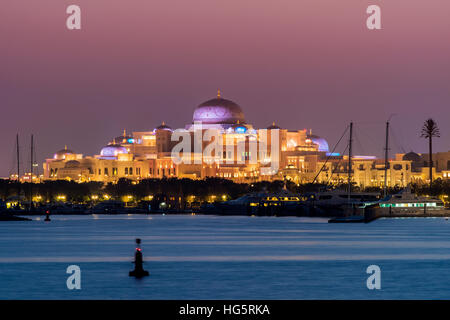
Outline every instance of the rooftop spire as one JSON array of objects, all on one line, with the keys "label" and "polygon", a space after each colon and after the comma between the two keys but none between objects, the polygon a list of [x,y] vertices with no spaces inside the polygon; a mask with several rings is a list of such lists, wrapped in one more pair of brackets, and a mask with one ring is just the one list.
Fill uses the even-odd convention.
[{"label": "rooftop spire", "polygon": [[67,146],[66,144],[64,150],[67,150]]},{"label": "rooftop spire", "polygon": [[124,129],[123,131],[123,135],[125,138],[126,134],[126,129]]},{"label": "rooftop spire", "polygon": [[217,96],[218,99],[222,98],[221,97],[221,93],[220,89],[218,89]]}]

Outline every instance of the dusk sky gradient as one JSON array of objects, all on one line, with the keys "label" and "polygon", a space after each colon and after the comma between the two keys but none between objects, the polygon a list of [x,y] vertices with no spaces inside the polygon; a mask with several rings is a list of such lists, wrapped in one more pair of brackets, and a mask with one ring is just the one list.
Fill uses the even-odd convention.
[{"label": "dusk sky gradient", "polygon": [[[65,146],[85,155],[98,154],[102,146],[126,129],[130,131],[152,130],[163,121],[175,129],[191,122],[194,108],[204,101],[215,97],[217,89],[221,89],[223,96],[242,105],[248,123],[263,129],[275,121],[281,127],[291,129],[312,128],[313,132],[327,139],[332,148],[350,121],[354,120],[356,128],[355,154],[381,155],[384,143],[384,123],[392,113],[398,114],[392,119],[392,153],[406,151],[427,152],[427,142],[419,137],[423,120],[434,117],[441,129],[441,138],[435,140],[435,151],[450,151],[450,130],[447,124],[450,118],[450,0],[271,0],[38,0],[3,0],[0,9],[0,106],[1,110],[0,177],[5,177],[14,171],[14,148],[16,132],[20,134],[23,165],[29,166],[30,133],[34,133],[41,173],[43,160]],[[382,9],[382,31],[371,31],[366,28],[366,7],[377,3]],[[82,31],[66,30],[66,7],[71,4],[80,5],[82,12]]]}]

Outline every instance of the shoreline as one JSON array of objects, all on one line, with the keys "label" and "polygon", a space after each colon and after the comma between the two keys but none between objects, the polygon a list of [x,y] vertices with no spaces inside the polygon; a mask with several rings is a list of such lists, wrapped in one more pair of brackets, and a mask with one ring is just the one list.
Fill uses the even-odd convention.
[{"label": "shoreline", "polygon": [[[178,216],[199,215],[203,216],[234,217],[238,216],[245,217],[272,217],[283,218],[287,217],[308,218],[318,218],[334,220],[335,219],[342,220],[355,220],[355,218],[360,218],[362,222],[368,223],[383,218],[389,219],[396,218],[400,219],[405,218],[443,218],[446,220],[450,219],[450,210],[446,210],[430,214],[396,214],[392,215],[376,214],[362,215],[343,217],[339,217],[335,215],[324,216],[300,215],[257,215],[235,214],[229,214],[231,215],[216,213],[218,214],[195,212],[153,212],[149,213],[135,212],[101,213],[54,213],[49,216],[93,216],[95,215],[108,216],[131,215],[148,216],[158,215],[163,216],[167,215]],[[46,213],[19,213],[11,214],[2,212],[4,213],[0,213],[0,221],[33,221],[32,217],[45,217]]]}]

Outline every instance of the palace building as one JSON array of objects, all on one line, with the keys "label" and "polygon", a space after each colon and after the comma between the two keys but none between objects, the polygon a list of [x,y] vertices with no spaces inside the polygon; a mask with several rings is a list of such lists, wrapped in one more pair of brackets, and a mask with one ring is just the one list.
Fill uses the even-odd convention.
[{"label": "palace building", "polygon": [[[258,129],[246,121],[243,109],[236,103],[222,97],[219,90],[217,97],[201,104],[195,108],[192,121],[182,129],[174,130],[164,122],[154,130],[128,133],[124,131],[122,135],[114,138],[101,149],[98,155],[85,156],[66,147],[44,162],[44,179],[52,180],[67,179],[82,182],[95,181],[116,183],[121,177],[137,181],[148,178],[168,178],[172,177],[198,179],[209,177],[217,177],[248,183],[264,180],[280,180],[287,179],[299,184],[311,182],[332,183],[347,183],[348,167],[348,156],[330,153],[327,141],[306,129],[288,130],[273,123],[266,128]],[[352,161],[352,178],[355,183],[363,187],[384,185],[384,161],[371,157],[353,156]],[[388,171],[388,186],[406,186],[414,177],[413,170],[414,160],[398,157],[391,160]],[[200,136],[200,151],[194,149],[186,155],[190,161],[176,162],[172,152],[178,143],[179,139],[172,139],[181,132],[190,137],[192,147]],[[212,152],[209,156],[202,153],[212,140],[203,138],[206,131],[214,133],[219,139],[223,148]],[[271,169],[275,158],[279,160],[275,170]]]}]

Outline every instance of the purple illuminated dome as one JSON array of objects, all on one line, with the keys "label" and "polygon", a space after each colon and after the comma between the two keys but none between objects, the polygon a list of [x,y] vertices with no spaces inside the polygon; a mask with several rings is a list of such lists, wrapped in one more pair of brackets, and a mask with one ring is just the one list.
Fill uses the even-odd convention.
[{"label": "purple illuminated dome", "polygon": [[120,154],[127,154],[128,152],[126,148],[120,145],[116,144],[111,144],[102,148],[101,153],[100,153],[102,157],[117,157],[119,153]]},{"label": "purple illuminated dome", "polygon": [[200,122],[206,124],[228,124],[245,123],[245,119],[244,114],[240,106],[234,102],[226,99],[221,98],[219,90],[217,98],[209,100],[199,105],[194,111],[193,118],[193,122]]},{"label": "purple illuminated dome", "polygon": [[318,145],[318,151],[327,152],[329,152],[329,146],[326,140],[318,136],[314,135],[308,135],[307,138],[310,139],[313,143]]},{"label": "purple illuminated dome", "polygon": [[66,156],[74,153],[73,151],[67,148],[67,146],[65,146],[65,148],[55,153],[53,158],[57,160],[62,160],[66,159]]}]

